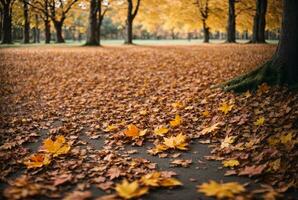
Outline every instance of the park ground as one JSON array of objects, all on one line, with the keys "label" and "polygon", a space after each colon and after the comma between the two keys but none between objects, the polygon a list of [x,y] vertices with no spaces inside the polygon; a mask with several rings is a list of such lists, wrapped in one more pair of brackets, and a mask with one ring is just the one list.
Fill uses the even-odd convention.
[{"label": "park ground", "polygon": [[[297,177],[298,94],[285,88],[271,87],[265,84],[261,85],[258,90],[239,94],[210,88],[216,85],[255,68],[263,63],[273,55],[276,46],[269,44],[264,45],[242,44],[202,44],[200,45],[168,45],[156,46],[152,45],[85,47],[75,45],[37,46],[33,45],[27,48],[1,48],[0,101],[0,147],[1,197],[9,199],[84,199],[91,198],[104,199],[102,196],[109,195],[106,199],[119,199],[121,195],[115,191],[115,186],[126,179],[130,182],[137,181],[139,187],[132,195],[138,196],[145,192],[141,199],[208,199],[221,194],[240,199],[264,198],[296,199]],[[154,186],[145,184],[142,177],[154,172],[160,172],[159,182]],[[220,184],[233,182],[235,189],[224,187],[219,191],[206,184],[205,191],[201,185],[213,180]],[[165,184],[161,181],[172,177],[172,183]],[[59,146],[45,146],[53,141]],[[201,184],[200,191],[196,188]]]}]

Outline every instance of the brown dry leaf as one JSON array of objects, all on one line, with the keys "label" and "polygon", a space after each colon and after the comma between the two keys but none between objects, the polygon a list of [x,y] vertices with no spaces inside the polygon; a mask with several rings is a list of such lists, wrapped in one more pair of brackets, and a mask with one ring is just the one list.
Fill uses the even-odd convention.
[{"label": "brown dry leaf", "polygon": [[177,166],[188,167],[189,167],[189,166],[192,162],[192,161],[190,158],[189,160],[185,159],[186,160],[182,159],[178,159],[174,160],[170,163]]},{"label": "brown dry leaf", "polygon": [[117,167],[114,167],[110,168],[107,172],[107,176],[111,177],[110,178],[110,180],[112,180],[119,177],[121,174],[121,170]]},{"label": "brown dry leaf", "polygon": [[89,191],[75,191],[65,196],[67,197],[63,198],[63,200],[84,200],[91,199],[92,195],[93,194]]},{"label": "brown dry leaf", "polygon": [[257,165],[250,166],[246,166],[243,170],[242,168],[238,174],[239,175],[248,175],[250,177],[262,174],[262,173],[267,166],[267,164],[265,164],[261,165],[255,166]]},{"label": "brown dry leaf", "polygon": [[216,130],[217,131],[220,127],[222,124],[223,123],[219,122],[217,123],[216,123],[212,125],[209,127],[203,129],[200,133],[201,135],[205,135],[211,133],[213,133],[214,136]]}]

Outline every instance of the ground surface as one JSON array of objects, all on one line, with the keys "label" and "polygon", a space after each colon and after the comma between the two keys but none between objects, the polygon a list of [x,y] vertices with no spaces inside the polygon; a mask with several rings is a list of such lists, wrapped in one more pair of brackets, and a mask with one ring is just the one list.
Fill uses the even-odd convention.
[{"label": "ground surface", "polygon": [[[276,47],[272,45],[219,45],[179,46],[136,46],[132,47],[118,46],[100,48],[78,47],[40,47],[0,49],[1,87],[0,146],[1,195],[9,199],[26,198],[32,199],[45,198],[62,198],[72,194],[78,196],[74,191],[88,191],[82,194],[88,196],[90,190],[94,198],[114,192],[114,186],[125,178],[130,181],[137,180],[144,175],[156,171],[165,171],[165,176],[171,176],[174,171],[184,186],[153,189],[142,199],[208,199],[203,193],[197,192],[196,186],[211,180],[227,182],[234,181],[245,184],[246,191],[240,195],[247,198],[255,195],[252,191],[265,195],[277,196],[288,190],[284,198],[295,199],[294,189],[297,185],[297,159],[298,95],[281,88],[271,88],[264,85],[256,92],[239,95],[231,93],[225,93],[218,89],[211,90],[210,86],[224,81],[248,71],[270,58]],[[50,163],[28,169],[30,164],[26,166],[31,155],[38,152],[44,152],[43,142],[49,137],[53,139],[62,134],[71,149],[55,157],[51,154]],[[179,150],[176,145],[171,149],[158,151],[153,147],[182,132],[187,138],[183,143],[188,150]],[[133,137],[125,131],[130,124],[137,126],[140,131],[147,129],[146,134]],[[168,123],[177,115],[183,120],[174,127]],[[154,130],[162,126],[168,128],[168,133],[157,135]],[[238,161],[232,169],[231,163],[226,164],[228,171],[222,169],[222,161]],[[184,165],[173,167],[172,160]],[[253,182],[262,182],[263,187]],[[233,175],[224,177],[225,173]],[[263,189],[256,192],[256,188]],[[220,160],[215,162],[209,159]]]}]

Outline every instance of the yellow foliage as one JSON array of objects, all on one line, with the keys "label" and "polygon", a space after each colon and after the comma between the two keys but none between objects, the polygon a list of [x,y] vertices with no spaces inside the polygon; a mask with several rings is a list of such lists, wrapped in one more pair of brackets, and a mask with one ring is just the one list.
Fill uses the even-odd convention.
[{"label": "yellow foliage", "polygon": [[206,135],[207,134],[212,133],[219,129],[219,126],[223,123],[217,122],[219,123],[216,123],[212,125],[209,127],[205,128],[200,132],[202,135]]},{"label": "yellow foliage", "polygon": [[253,124],[257,126],[262,126],[264,123],[265,122],[265,118],[263,117],[261,117]]}]

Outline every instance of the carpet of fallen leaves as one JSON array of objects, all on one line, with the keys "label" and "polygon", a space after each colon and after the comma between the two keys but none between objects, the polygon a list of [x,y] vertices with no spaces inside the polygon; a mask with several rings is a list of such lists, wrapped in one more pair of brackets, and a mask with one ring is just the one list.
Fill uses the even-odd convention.
[{"label": "carpet of fallen leaves", "polygon": [[[90,186],[95,187],[107,192],[107,196],[95,198],[100,199],[138,198],[158,188],[169,187],[174,189],[184,184],[178,178],[184,174],[175,174],[172,170],[160,171],[157,164],[147,159],[132,157],[136,150],[126,150],[125,146],[140,146],[147,149],[148,154],[161,157],[173,157],[172,165],[178,167],[187,167],[195,161],[180,159],[180,152],[190,151],[189,143],[206,143],[212,148],[212,154],[204,156],[208,160],[219,160],[227,170],[225,175],[247,176],[260,183],[260,187],[251,191],[247,190],[246,186],[236,182],[220,183],[213,181],[198,184],[198,193],[217,198],[231,198],[248,199],[262,196],[266,199],[274,199],[282,196],[285,191],[297,188],[297,176],[298,94],[283,88],[270,87],[264,84],[259,87],[258,91],[241,94],[227,93],[217,89],[210,89],[211,85],[217,84],[248,71],[261,64],[273,54],[276,46],[266,45],[215,45],[154,47],[148,46],[92,48],[76,47],[45,47],[1,49],[0,100],[0,164],[1,182],[8,184],[1,196],[10,199],[26,199],[41,197],[71,199],[86,199],[91,198]],[[90,144],[89,140],[104,140],[102,148],[96,148]]]}]

